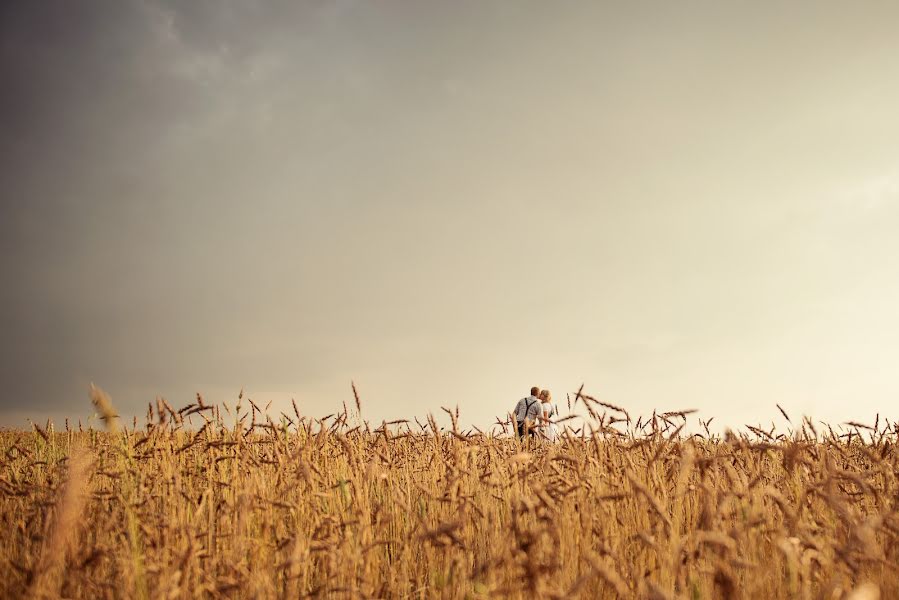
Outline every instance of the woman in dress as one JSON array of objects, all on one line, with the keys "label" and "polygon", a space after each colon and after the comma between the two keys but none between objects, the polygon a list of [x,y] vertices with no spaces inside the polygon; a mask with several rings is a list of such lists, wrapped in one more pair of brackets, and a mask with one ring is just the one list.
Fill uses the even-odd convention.
[{"label": "woman in dress", "polygon": [[547,390],[542,390],[540,394],[541,406],[541,421],[542,425],[541,430],[544,436],[548,441],[555,442],[558,438],[558,433],[557,426],[552,419],[558,418],[558,413],[556,408],[552,403],[551,393]]}]

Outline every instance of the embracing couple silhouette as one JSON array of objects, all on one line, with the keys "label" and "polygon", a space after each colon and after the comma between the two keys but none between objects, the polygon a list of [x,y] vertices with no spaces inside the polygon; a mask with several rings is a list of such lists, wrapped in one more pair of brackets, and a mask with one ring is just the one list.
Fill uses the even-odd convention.
[{"label": "embracing couple silhouette", "polygon": [[558,416],[558,411],[552,403],[552,397],[549,391],[535,386],[531,388],[529,395],[518,401],[513,412],[513,419],[520,439],[524,439],[529,436],[540,437],[554,442],[558,436],[557,426],[551,419]]}]

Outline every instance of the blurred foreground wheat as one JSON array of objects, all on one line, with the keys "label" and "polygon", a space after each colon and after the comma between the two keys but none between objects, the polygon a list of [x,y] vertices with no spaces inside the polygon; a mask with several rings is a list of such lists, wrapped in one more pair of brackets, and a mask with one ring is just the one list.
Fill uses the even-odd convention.
[{"label": "blurred foreground wheat", "polygon": [[896,425],[883,421],[818,432],[807,419],[783,434],[752,427],[743,435],[684,435],[685,412],[659,414],[634,422],[622,409],[577,393],[589,418],[557,444],[460,431],[452,411],[453,429],[442,431],[432,419],[420,425],[397,422],[370,428],[354,411],[315,421],[295,411],[273,422],[246,397],[233,408],[196,403],[176,411],[162,399],[150,407],[144,427],[120,427],[108,395],[92,387],[91,396],[110,431],[39,428],[0,432],[0,513],[3,519],[0,555],[0,593],[3,597],[154,598],[396,597],[417,598],[540,597],[631,598],[899,598]]}]

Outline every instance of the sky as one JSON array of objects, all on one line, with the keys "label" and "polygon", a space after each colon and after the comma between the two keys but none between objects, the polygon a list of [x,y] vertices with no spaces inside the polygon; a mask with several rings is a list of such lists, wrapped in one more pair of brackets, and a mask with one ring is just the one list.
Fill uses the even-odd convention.
[{"label": "sky", "polygon": [[891,2],[373,2],[52,0],[0,4],[0,321],[0,426],[91,416],[87,387],[93,381],[108,391],[122,415],[142,414],[158,394],[181,406],[201,392],[208,401],[234,403],[240,390],[277,413],[294,397],[304,414],[332,414],[359,389],[365,417],[377,422],[459,407],[463,422],[485,428],[536,384],[561,402],[578,388],[637,413],[691,408],[730,426],[781,419],[775,407],[833,422],[899,415],[899,110],[899,5]]}]

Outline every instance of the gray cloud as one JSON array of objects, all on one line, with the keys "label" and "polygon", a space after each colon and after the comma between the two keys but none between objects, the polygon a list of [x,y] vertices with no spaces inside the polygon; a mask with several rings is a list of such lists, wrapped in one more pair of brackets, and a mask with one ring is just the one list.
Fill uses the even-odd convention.
[{"label": "gray cloud", "polygon": [[126,409],[137,411],[158,392],[183,400],[198,390],[229,398],[241,387],[280,399],[294,394],[331,413],[355,377],[372,402],[373,416],[408,415],[459,402],[475,422],[485,422],[534,382],[561,390],[584,381],[636,407],[689,403],[736,420],[752,414],[757,396],[832,416],[847,393],[865,395],[864,409],[878,409],[899,389],[878,374],[882,359],[899,351],[890,301],[899,299],[895,266],[896,193],[899,83],[891,74],[899,52],[891,27],[895,10],[881,4],[852,12],[836,3],[627,7],[598,4],[138,2],[6,3],[0,15],[1,129],[0,267],[6,284],[0,307],[4,423],[39,414],[85,414],[84,387],[91,378],[106,386]]}]

